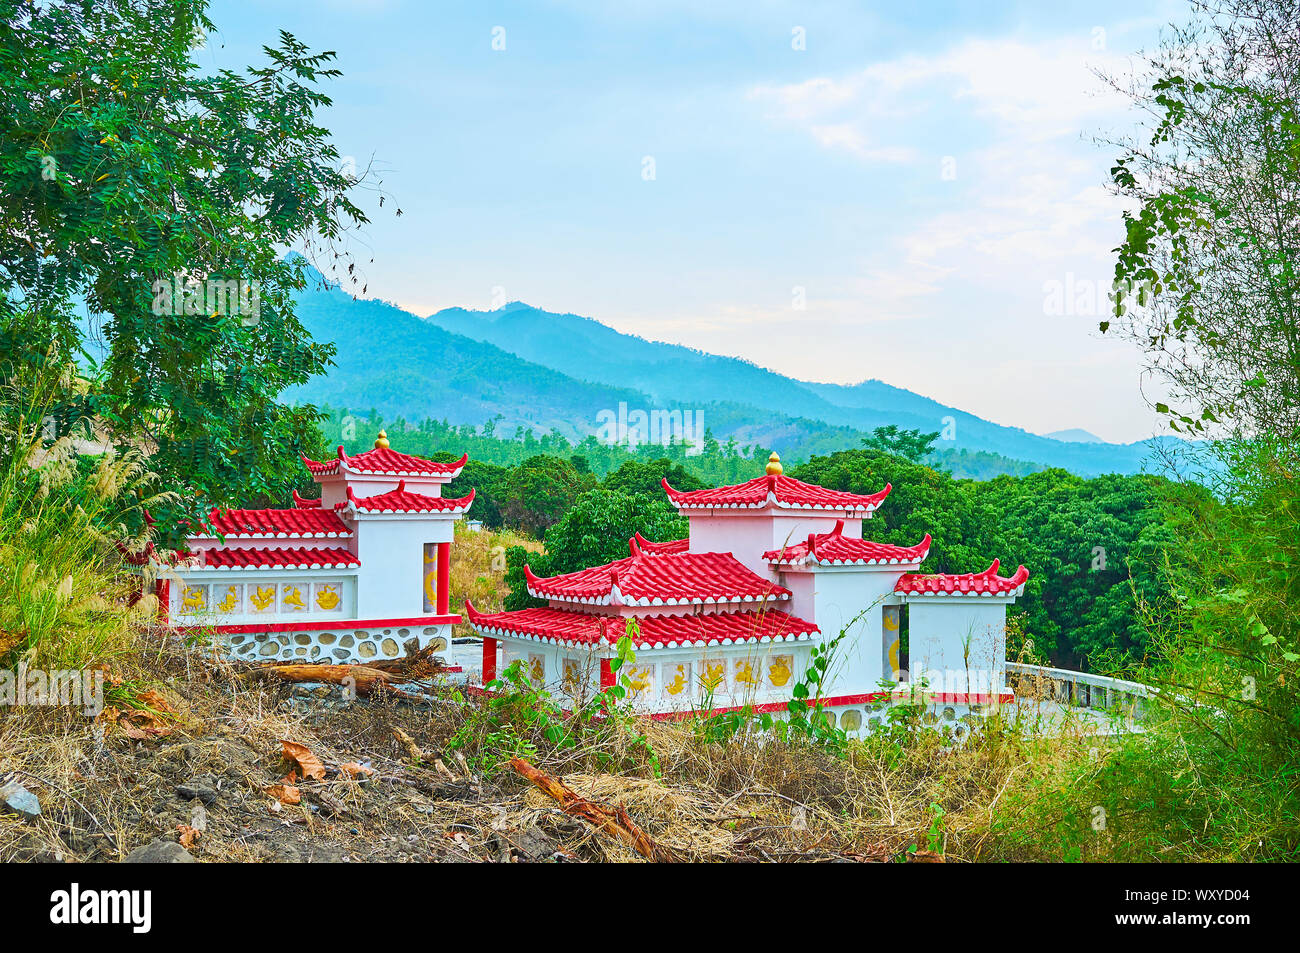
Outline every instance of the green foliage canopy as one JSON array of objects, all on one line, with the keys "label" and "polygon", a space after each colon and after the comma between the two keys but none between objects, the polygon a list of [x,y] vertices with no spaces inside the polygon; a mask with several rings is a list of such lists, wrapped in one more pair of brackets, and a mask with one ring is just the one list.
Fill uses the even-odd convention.
[{"label": "green foliage canopy", "polygon": [[[197,37],[212,27],[201,0],[111,0],[101,3],[0,1],[0,351],[9,361],[44,352],[51,342],[66,360],[79,352],[90,368],[88,386],[66,397],[118,443],[151,449],[149,465],[193,504],[244,502],[251,495],[286,493],[297,475],[297,453],[318,451],[315,409],[282,404],[280,392],[326,369],[333,349],[312,341],[294,315],[294,295],[305,283],[304,262],[281,257],[285,247],[331,250],[334,241],[367,218],[348,196],[356,180],[340,171],[338,154],[314,115],[330,101],[317,87],[339,75],[328,52],[314,54],[286,32],[264,49],[266,65],[203,75],[192,57]],[[209,282],[240,283],[241,313],[233,316],[228,299],[215,308]],[[87,350],[86,329],[74,313],[80,301],[90,314],[90,331],[102,336],[102,354]],[[199,281],[200,297],[160,296],[159,287]]]}]

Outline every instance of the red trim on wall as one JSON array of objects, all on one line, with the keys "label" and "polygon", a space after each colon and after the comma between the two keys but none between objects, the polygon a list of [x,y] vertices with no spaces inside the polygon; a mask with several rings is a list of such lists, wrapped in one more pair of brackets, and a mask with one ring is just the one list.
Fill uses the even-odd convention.
[{"label": "red trim on wall", "polygon": [[166,579],[158,579],[155,584],[155,593],[159,601],[158,619],[160,623],[165,624],[169,621],[170,607],[170,581]]},{"label": "red trim on wall", "polygon": [[485,637],[482,642],[482,681],[485,685],[497,677],[497,639]]},{"label": "red trim on wall", "polygon": [[352,619],[308,621],[298,622],[250,623],[209,626],[199,624],[175,626],[180,631],[215,631],[223,634],[272,633],[308,631],[336,631],[355,628],[396,627],[424,626],[461,623],[462,617],[457,614],[442,614],[431,616],[391,619]]},{"label": "red trim on wall", "polygon": [[450,542],[438,543],[437,556],[437,603],[436,610],[439,615],[446,615],[449,611],[450,565]]},{"label": "red trim on wall", "polygon": [[611,666],[611,660],[603,657],[600,661],[600,687],[602,691],[615,686],[616,682],[615,674]]}]

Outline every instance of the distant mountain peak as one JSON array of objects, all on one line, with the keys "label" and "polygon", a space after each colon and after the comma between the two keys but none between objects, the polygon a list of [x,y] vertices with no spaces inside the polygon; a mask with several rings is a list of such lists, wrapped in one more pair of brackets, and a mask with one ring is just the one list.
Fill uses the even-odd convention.
[{"label": "distant mountain peak", "polygon": [[1048,438],[1070,443],[1092,443],[1101,444],[1105,442],[1099,437],[1085,430],[1078,428],[1073,428],[1051,432],[1043,435]]}]

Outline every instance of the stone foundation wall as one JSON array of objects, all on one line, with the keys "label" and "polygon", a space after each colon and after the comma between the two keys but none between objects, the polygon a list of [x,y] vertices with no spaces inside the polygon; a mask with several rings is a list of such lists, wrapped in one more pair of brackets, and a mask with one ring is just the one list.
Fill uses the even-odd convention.
[{"label": "stone foundation wall", "polygon": [[450,646],[450,625],[445,625],[344,629],[339,628],[286,632],[216,634],[218,649],[232,659],[251,661],[299,661],[325,664],[364,663],[379,660],[400,658],[406,654],[405,644],[416,638],[420,649],[434,643],[434,652],[447,651]]}]

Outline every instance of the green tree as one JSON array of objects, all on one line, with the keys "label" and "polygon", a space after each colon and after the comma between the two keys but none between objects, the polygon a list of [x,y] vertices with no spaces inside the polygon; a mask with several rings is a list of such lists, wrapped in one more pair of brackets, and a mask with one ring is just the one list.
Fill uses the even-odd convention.
[{"label": "green tree", "polygon": [[1300,40],[1294,3],[1289,0],[1226,0],[1204,4],[1192,25],[1174,29],[1151,59],[1133,105],[1157,120],[1148,139],[1120,139],[1121,154],[1111,172],[1116,191],[1137,206],[1124,214],[1126,235],[1117,255],[1114,313],[1101,330],[1125,334],[1139,345],[1172,392],[1171,406],[1157,405],[1179,432],[1247,436],[1267,433],[1300,444],[1300,204]]},{"label": "green tree", "polygon": [[875,428],[870,436],[862,438],[862,445],[869,449],[877,449],[903,457],[914,462],[919,462],[932,454],[934,442],[940,437],[940,432],[922,433],[918,430],[900,430],[895,424]]},{"label": "green tree", "polygon": [[[1212,492],[1188,483],[1164,483],[1157,488],[1165,523],[1139,532],[1131,561],[1148,563],[1148,575],[1132,580],[1149,652],[1133,677],[1159,688],[1145,733],[1122,735],[1103,768],[1091,757],[1056,770],[1060,783],[1009,793],[1014,840],[1042,838],[1044,851],[1095,855],[1098,838],[1087,817],[1100,804],[1117,820],[1108,850],[1118,859],[1291,860],[1300,848],[1300,797],[1292,775],[1300,754],[1300,531],[1300,494],[1297,489],[1300,353],[1296,304],[1300,213],[1300,37],[1291,0],[1229,0],[1196,4],[1192,23],[1172,30],[1132,90],[1137,111],[1156,120],[1149,139],[1124,142],[1111,176],[1133,206],[1117,256],[1115,313],[1102,330],[1128,335],[1145,350],[1149,368],[1172,397],[1156,406],[1176,431],[1219,438],[1187,453],[1210,482]],[[1151,576],[1170,593],[1167,599],[1150,599]]]},{"label": "green tree", "polygon": [[627,460],[618,469],[608,473],[602,482],[604,488],[631,494],[638,493],[657,499],[664,499],[664,494],[661,481],[666,478],[675,489],[686,491],[707,487],[706,483],[679,464],[675,464],[666,457],[652,460]]},{"label": "green tree", "polygon": [[[467,495],[473,489],[475,496],[470,517],[481,521],[490,528],[499,529],[503,526],[503,516],[501,506],[510,470],[506,467],[471,459],[466,464],[457,478],[444,489],[445,495],[456,497]],[[441,452],[433,454],[435,458],[440,455],[451,457],[450,453]]]},{"label": "green tree", "polygon": [[508,524],[532,535],[539,536],[563,516],[581,494],[595,485],[595,476],[589,472],[581,472],[567,459],[545,455],[538,455],[529,458],[510,470],[504,481],[501,509],[504,521]]},{"label": "green tree", "polygon": [[[122,444],[150,448],[149,465],[194,506],[287,491],[296,479],[298,452],[319,452],[315,409],[281,403],[281,391],[325,370],[332,350],[311,340],[294,315],[294,298],[308,278],[303,258],[283,259],[285,246],[332,254],[335,240],[367,219],[348,196],[358,181],[345,173],[315,113],[330,102],[318,85],[337,76],[332,53],[312,53],[287,32],[264,50],[266,63],[243,72],[200,73],[191,53],[199,36],[212,27],[203,0],[110,0],[95,3],[0,0],[0,357],[15,362],[52,345],[66,359],[81,353],[90,379],[63,401]],[[187,280],[199,282],[200,295],[170,293]],[[90,315],[89,330],[74,314],[79,301]],[[102,354],[87,346],[87,334],[103,338]]]}]

